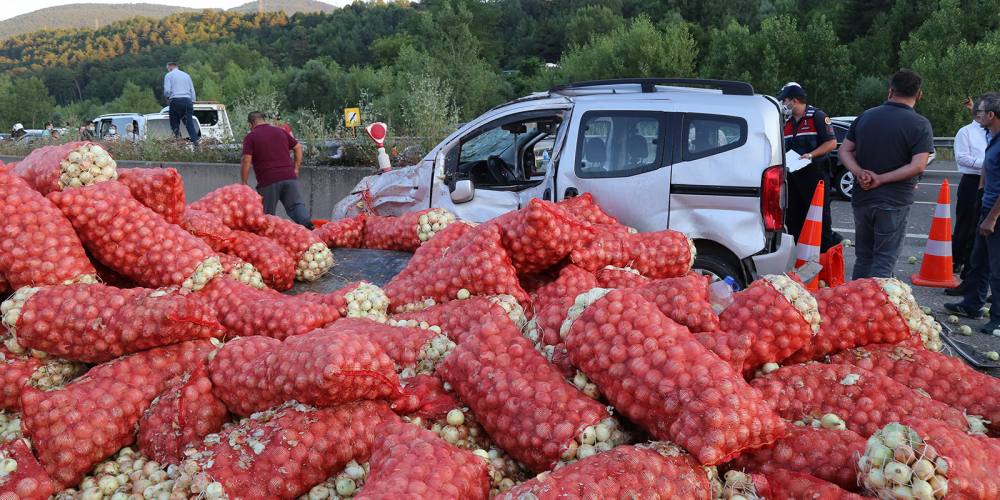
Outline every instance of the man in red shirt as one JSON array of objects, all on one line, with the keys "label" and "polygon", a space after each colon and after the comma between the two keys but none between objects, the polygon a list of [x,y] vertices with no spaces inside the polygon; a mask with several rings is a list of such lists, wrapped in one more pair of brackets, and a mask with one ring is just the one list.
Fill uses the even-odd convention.
[{"label": "man in red shirt", "polygon": [[[298,187],[297,179],[302,159],[302,146],[288,133],[267,123],[264,114],[258,110],[248,114],[248,121],[252,130],[245,137],[243,142],[241,168],[242,184],[246,185],[252,164],[257,184],[257,190],[263,199],[264,213],[274,215],[279,199],[290,219],[310,230],[314,229],[309,213]],[[289,151],[293,152],[294,162],[289,156]]]}]

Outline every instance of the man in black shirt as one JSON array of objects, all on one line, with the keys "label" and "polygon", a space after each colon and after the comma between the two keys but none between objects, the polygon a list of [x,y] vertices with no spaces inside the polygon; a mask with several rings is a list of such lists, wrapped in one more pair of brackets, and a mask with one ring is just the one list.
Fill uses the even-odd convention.
[{"label": "man in black shirt", "polygon": [[901,251],[910,206],[913,202],[917,178],[925,169],[930,153],[934,151],[932,130],[929,121],[915,112],[913,107],[921,97],[922,78],[911,70],[901,70],[891,77],[888,100],[882,105],[864,112],[854,120],[839,151],[839,156],[846,168],[854,174],[856,186],[862,187],[851,191],[856,233],[856,260],[852,279],[875,277],[893,278],[893,269]]}]

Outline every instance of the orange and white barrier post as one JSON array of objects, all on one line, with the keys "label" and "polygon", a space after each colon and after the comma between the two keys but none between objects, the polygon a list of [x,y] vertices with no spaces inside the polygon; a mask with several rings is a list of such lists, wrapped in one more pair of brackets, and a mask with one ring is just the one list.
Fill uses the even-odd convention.
[{"label": "orange and white barrier post", "polygon": [[953,262],[951,236],[950,197],[950,190],[948,180],[943,180],[928,240],[919,273],[911,275],[912,284],[922,286],[950,288],[960,284],[953,274]]},{"label": "orange and white barrier post", "polygon": [[[825,181],[819,181],[815,190],[807,216],[796,244],[796,262],[795,267],[799,268],[813,259],[819,259],[821,246],[824,197],[826,192]],[[807,289],[812,290],[818,289],[818,278],[814,277],[811,281],[805,284]]]}]

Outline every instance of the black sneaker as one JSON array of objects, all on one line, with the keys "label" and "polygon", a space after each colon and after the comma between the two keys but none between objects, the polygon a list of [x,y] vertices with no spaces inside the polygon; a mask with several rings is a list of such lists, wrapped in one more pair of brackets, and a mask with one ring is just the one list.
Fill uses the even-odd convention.
[{"label": "black sneaker", "polygon": [[964,282],[956,287],[949,288],[945,288],[943,292],[945,295],[954,296],[960,296],[964,295]]},{"label": "black sneaker", "polygon": [[981,319],[985,316],[983,310],[970,311],[959,303],[945,303],[943,306],[948,313],[955,315],[964,316],[973,319]]}]

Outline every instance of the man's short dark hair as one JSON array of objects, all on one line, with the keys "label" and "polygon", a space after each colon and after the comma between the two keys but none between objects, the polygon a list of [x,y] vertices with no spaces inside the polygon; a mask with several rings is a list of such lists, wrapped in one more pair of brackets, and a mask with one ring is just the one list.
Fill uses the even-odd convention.
[{"label": "man's short dark hair", "polygon": [[803,104],[807,104],[807,96],[803,95],[801,96],[794,96],[789,99],[791,99]]},{"label": "man's short dark hair", "polygon": [[986,112],[993,112],[995,115],[1000,116],[1000,94],[996,93],[990,93],[982,95],[981,100],[978,108],[974,108],[974,112],[976,109],[980,109]]},{"label": "man's short dark hair", "polygon": [[916,97],[920,91],[922,83],[922,78],[914,71],[907,69],[896,72],[891,78],[890,83],[890,87],[897,96],[904,97]]},{"label": "man's short dark hair", "polygon": [[168,62],[166,66],[169,67],[177,67],[177,66],[176,62],[171,61],[169,62]]},{"label": "man's short dark hair", "polygon": [[256,123],[254,122],[265,120],[266,117],[263,112],[259,111],[253,111],[248,114],[248,123]]}]

